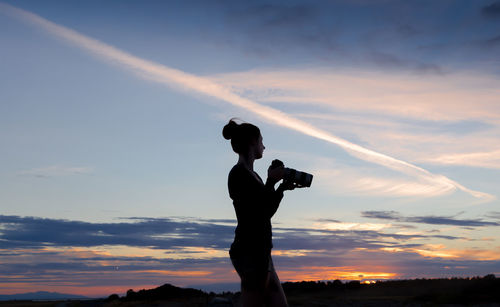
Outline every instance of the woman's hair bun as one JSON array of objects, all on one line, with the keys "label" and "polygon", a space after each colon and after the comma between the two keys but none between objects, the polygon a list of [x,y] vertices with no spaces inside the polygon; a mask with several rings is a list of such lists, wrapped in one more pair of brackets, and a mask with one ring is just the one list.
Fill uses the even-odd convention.
[{"label": "woman's hair bun", "polygon": [[224,138],[228,140],[232,139],[232,138],[234,135],[235,131],[238,127],[238,125],[235,121],[231,119],[224,127],[222,133]]}]

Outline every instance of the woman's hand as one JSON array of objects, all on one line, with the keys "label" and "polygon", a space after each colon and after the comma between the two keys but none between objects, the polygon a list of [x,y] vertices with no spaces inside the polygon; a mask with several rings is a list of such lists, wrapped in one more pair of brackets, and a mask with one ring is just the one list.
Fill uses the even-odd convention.
[{"label": "woman's hand", "polygon": [[294,190],[297,186],[297,184],[291,181],[284,180],[279,186],[277,190],[282,192],[286,190]]},{"label": "woman's hand", "polygon": [[282,166],[274,167],[270,166],[268,169],[268,173],[267,182],[273,185],[283,178],[284,174],[284,167]]}]

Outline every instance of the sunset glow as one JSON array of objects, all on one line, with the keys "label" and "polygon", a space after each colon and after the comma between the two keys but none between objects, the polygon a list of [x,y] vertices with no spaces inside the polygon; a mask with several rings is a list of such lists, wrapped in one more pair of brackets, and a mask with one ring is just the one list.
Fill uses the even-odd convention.
[{"label": "sunset glow", "polygon": [[345,267],[334,268],[330,267],[301,267],[298,272],[281,271],[281,275],[287,280],[292,281],[303,281],[330,280],[363,280],[367,279],[371,280],[373,279],[377,280],[394,279],[398,277],[397,273],[383,272],[357,271],[357,268]]}]

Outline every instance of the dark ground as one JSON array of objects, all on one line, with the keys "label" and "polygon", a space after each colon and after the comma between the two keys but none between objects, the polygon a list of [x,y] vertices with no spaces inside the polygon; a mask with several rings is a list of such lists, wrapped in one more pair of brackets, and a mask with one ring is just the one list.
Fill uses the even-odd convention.
[{"label": "dark ground", "polygon": [[[374,284],[361,284],[355,281],[344,283],[340,281],[326,282],[307,282],[285,283],[283,285],[290,306],[390,306],[500,306],[500,279],[491,274],[483,277],[467,278],[405,280],[378,282]],[[101,307],[144,306],[176,306],[238,306],[239,293],[206,293],[200,290],[180,288],[167,284],[154,289],[135,291],[129,290],[126,296],[120,298],[117,294],[110,295],[107,299],[97,300],[49,301],[12,301],[0,302],[0,306],[19,307],[23,306],[50,307],[64,307],[97,306]]]}]

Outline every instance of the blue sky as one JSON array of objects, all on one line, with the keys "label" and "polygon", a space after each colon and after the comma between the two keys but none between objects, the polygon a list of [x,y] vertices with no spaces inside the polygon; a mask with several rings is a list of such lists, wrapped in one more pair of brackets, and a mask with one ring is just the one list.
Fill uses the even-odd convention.
[{"label": "blue sky", "polygon": [[[163,284],[228,286],[238,281],[227,258],[235,216],[226,188],[227,172],[238,159],[220,133],[224,125],[233,116],[260,126],[267,149],[255,168],[262,176],[272,160],[279,157],[286,165],[315,174],[312,188],[288,192],[275,218],[275,261],[282,280],[323,279],[380,279],[500,274],[500,255],[498,183],[500,178],[500,1],[358,1],[257,1],[252,3],[228,1],[3,1],[0,5],[0,205],[0,270],[7,272],[0,280],[5,293],[43,290],[100,295]],[[104,281],[94,283],[96,274]]]}]

